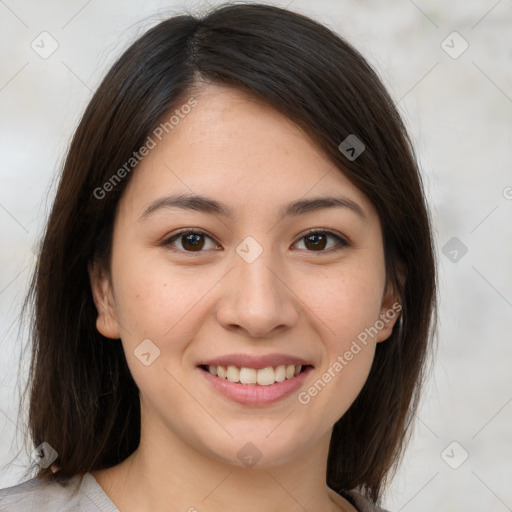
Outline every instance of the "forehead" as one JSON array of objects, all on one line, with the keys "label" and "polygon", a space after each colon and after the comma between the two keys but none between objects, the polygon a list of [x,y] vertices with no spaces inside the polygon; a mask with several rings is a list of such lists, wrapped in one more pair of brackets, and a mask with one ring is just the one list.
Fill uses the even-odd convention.
[{"label": "forehead", "polygon": [[[163,118],[164,122],[174,114],[172,128],[169,124],[160,141],[154,137],[155,145],[136,167],[124,195],[136,210],[165,193],[181,193],[213,196],[233,206],[234,211],[248,209],[261,211],[261,206],[282,208],[283,204],[302,197],[339,193],[359,203],[369,215],[376,214],[370,201],[312,141],[303,130],[288,118],[253,96],[233,88],[209,84],[184,97],[171,113]],[[182,106],[190,103],[192,97],[196,106],[180,110]]]}]

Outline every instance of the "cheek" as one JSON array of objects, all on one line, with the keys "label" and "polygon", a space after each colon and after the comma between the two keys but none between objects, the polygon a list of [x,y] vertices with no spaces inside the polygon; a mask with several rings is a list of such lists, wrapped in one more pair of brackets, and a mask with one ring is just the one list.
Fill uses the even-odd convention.
[{"label": "cheek", "polygon": [[117,272],[114,276],[116,295],[116,305],[122,327],[131,338],[136,335],[147,337],[153,336],[160,341],[169,336],[173,330],[180,328],[187,323],[186,319],[210,287],[208,278],[199,280],[194,276],[194,268],[174,267],[164,258],[154,258],[148,260],[142,251],[139,259],[135,253],[117,262]]},{"label": "cheek", "polygon": [[368,377],[374,357],[375,345],[367,345],[357,344],[360,346],[352,345],[329,362],[329,366],[322,369],[317,378],[299,397],[299,401],[309,412],[311,416],[321,417],[324,424],[330,427],[344,415],[356,399],[363,387]]},{"label": "cheek", "polygon": [[306,303],[319,319],[316,324],[323,342],[324,359],[316,379],[300,398],[299,402],[312,411],[323,411],[324,421],[329,425],[335,423],[348,409],[364,386],[373,362],[376,344],[373,338],[371,328],[379,318],[384,281],[383,269],[376,260],[365,264],[347,265],[341,270],[322,279],[317,276],[317,286],[312,286],[311,281],[303,282],[304,290],[309,290]]},{"label": "cheek", "polygon": [[[194,278],[189,270],[172,268],[169,263],[155,259],[149,263],[135,257],[130,257],[118,262],[117,273],[114,277],[116,296],[116,308],[121,329],[121,337],[127,362],[133,377],[141,391],[148,396],[160,396],[175,381],[172,377],[176,369],[176,361],[180,360],[187,347],[200,325],[201,299],[212,285],[208,280]],[[145,362],[141,354],[150,353]]]},{"label": "cheek", "polygon": [[311,298],[316,304],[312,308],[322,318],[317,324],[323,343],[321,349],[324,353],[324,357],[315,379],[311,384],[298,398],[300,403],[308,410],[310,415],[321,417],[324,424],[330,427],[343,416],[357,397],[367,380],[374,358],[376,343],[369,328],[375,324],[380,310],[380,286],[376,286],[373,280],[364,281],[353,276],[341,280],[327,292]]},{"label": "cheek", "polygon": [[159,354],[149,368],[155,371],[159,370],[165,381],[171,377],[164,371],[181,372],[180,364],[188,354],[189,346],[193,347],[192,340],[197,339],[199,331],[208,317],[211,304],[211,295],[223,275],[222,270],[203,272],[198,268],[172,265],[165,256],[148,259],[146,251],[141,251],[138,258],[136,252],[117,262],[117,274],[113,276],[116,290],[116,307],[121,328],[121,336],[126,357],[134,378],[140,386],[153,385],[146,380],[149,373],[155,383],[161,377],[149,371],[137,358],[138,348],[144,340],[148,339],[157,347]]},{"label": "cheek", "polygon": [[384,277],[379,265],[375,263],[366,265],[347,265],[322,277],[303,276],[301,287],[305,303],[309,309],[315,313],[325,334],[324,339],[329,340],[329,344],[342,349],[349,340],[354,339],[369,326],[373,325],[379,317],[384,283]]}]

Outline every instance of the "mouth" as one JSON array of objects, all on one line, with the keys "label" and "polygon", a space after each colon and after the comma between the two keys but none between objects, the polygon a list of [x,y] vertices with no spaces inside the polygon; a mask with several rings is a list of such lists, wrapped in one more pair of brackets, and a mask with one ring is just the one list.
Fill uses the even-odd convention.
[{"label": "mouth", "polygon": [[302,387],[314,369],[313,365],[305,364],[282,364],[275,366],[265,366],[261,363],[251,362],[257,368],[246,366],[236,366],[229,364],[214,364],[222,361],[216,361],[211,364],[201,364],[197,366],[197,370],[203,377],[207,386],[216,394],[231,402],[253,407],[266,407],[290,397]]},{"label": "mouth", "polygon": [[199,368],[220,380],[226,380],[232,383],[236,383],[248,386],[269,386],[289,380],[293,379],[313,367],[310,365],[296,365],[290,364],[286,365],[270,366],[262,368],[240,367],[229,365],[225,366],[221,365],[212,365],[200,364]]}]

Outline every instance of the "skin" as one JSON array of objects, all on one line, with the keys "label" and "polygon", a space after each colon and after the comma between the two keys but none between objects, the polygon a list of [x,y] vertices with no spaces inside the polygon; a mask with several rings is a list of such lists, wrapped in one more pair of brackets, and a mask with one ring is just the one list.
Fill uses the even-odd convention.
[{"label": "skin", "polygon": [[[200,360],[233,353],[257,354],[282,353],[300,356],[315,366],[300,391],[306,390],[342,355],[365,328],[371,326],[398,300],[386,284],[382,235],[378,214],[367,197],[346,178],[292,121],[241,91],[209,84],[194,95],[199,104],[140,162],[121,198],[115,220],[110,275],[98,266],[90,266],[91,285],[98,313],[97,330],[111,339],[121,338],[128,365],[141,393],[141,443],[132,456],[113,468],[91,472],[121,512],[142,511],[316,511],[356,510],[325,485],[325,474],[332,427],[354,401],[367,378],[372,363],[376,344],[389,338],[395,317],[306,405],[299,404],[296,392],[275,404],[255,407],[238,404],[217,393],[196,367]],[[159,198],[172,193],[193,193],[213,198],[233,208],[234,218],[175,208],[161,208],[140,219],[146,208]],[[328,195],[345,196],[362,207],[366,220],[348,208],[323,209],[295,217],[279,218],[279,209],[295,200]],[[350,243],[336,252],[328,251],[340,242],[330,236],[319,249],[303,234],[313,227],[341,235]],[[181,236],[165,246],[164,241],[182,227],[205,231],[204,246],[196,251]],[[248,235],[256,239],[264,251],[250,264],[236,253],[236,248]],[[160,350],[161,354],[147,367],[133,354],[137,346],[148,337]],[[254,443],[262,457],[253,467],[245,467],[236,454],[247,442]]]}]

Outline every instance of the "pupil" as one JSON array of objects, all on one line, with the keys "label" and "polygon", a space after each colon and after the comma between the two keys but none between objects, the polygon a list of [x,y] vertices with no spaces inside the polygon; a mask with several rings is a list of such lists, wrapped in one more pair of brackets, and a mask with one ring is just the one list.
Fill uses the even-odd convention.
[{"label": "pupil", "polygon": [[186,248],[187,244],[190,244],[190,247],[194,248],[198,249],[197,248],[201,249],[204,243],[205,242],[201,243],[201,239],[202,235],[198,234],[190,234],[184,237],[185,241],[184,247]]},{"label": "pupil", "polygon": [[307,240],[313,240],[313,248],[322,248],[322,250],[325,246],[325,235],[319,234],[313,234],[309,236],[308,235]]}]

